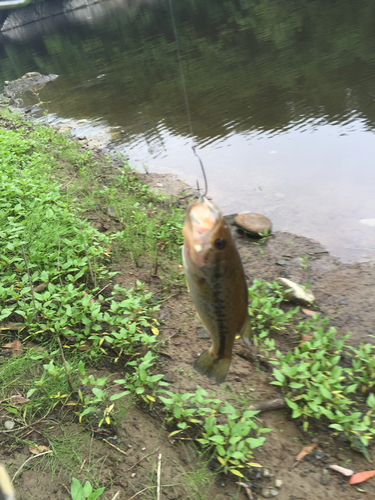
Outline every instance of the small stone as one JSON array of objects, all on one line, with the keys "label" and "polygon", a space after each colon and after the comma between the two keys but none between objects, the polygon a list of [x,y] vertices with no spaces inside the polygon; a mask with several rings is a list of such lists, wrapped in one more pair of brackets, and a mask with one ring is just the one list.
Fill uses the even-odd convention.
[{"label": "small stone", "polygon": [[161,313],[160,314],[158,318],[159,321],[164,320],[165,317],[169,314],[170,310],[171,309],[167,309],[167,310]]},{"label": "small stone", "polygon": [[316,459],[320,460],[326,458],[327,458],[330,456],[325,453],[320,451],[316,451],[315,454]]},{"label": "small stone", "polygon": [[265,468],[263,470],[262,468],[262,473],[263,477],[270,477],[271,475],[270,471],[268,470],[270,469]]},{"label": "small stone", "polygon": [[206,329],[202,326],[197,328],[197,337],[200,339],[209,339],[210,337],[210,336]]},{"label": "small stone", "polygon": [[282,259],[280,259],[276,261],[276,264],[282,266],[286,266],[290,264],[290,261]]},{"label": "small stone", "polygon": [[7,420],[9,421],[5,421],[4,426],[6,430],[12,430],[14,428],[15,422],[13,421]]},{"label": "small stone", "polygon": [[258,236],[266,232],[270,234],[272,230],[272,222],[266,217],[260,214],[252,213],[248,213],[246,214],[241,214],[236,216],[234,220],[234,224],[241,229],[253,235]]},{"label": "small stone", "polygon": [[341,305],[346,305],[349,303],[345,300],[342,300],[338,303]]},{"label": "small stone", "polygon": [[273,497],[277,496],[279,493],[277,490],[271,489],[268,491],[270,492],[270,496]]},{"label": "small stone", "polygon": [[165,382],[172,383],[175,381],[175,377],[173,372],[166,372],[168,373],[164,374],[163,379]]},{"label": "small stone", "polygon": [[262,489],[261,493],[264,498],[268,498],[272,496],[271,495],[269,488],[262,488]]},{"label": "small stone", "polygon": [[279,479],[275,479],[275,487],[277,488],[281,488],[282,484],[283,486],[283,481]]},{"label": "small stone", "polygon": [[320,481],[322,485],[327,485],[329,481],[329,474],[327,469],[323,469],[321,475]]},{"label": "small stone", "polygon": [[314,247],[314,248],[306,252],[311,255],[312,254],[317,254],[328,253],[328,251],[323,248],[319,247]]},{"label": "small stone", "polygon": [[143,446],[142,451],[145,451],[146,449],[146,447],[144,447]]},{"label": "small stone", "polygon": [[234,223],[235,219],[238,214],[227,214],[229,215],[224,215],[223,218],[228,225],[234,225]]},{"label": "small stone", "polygon": [[133,479],[136,475],[136,473],[132,473],[131,476]]},{"label": "small stone", "polygon": [[112,217],[116,217],[116,210],[114,206],[109,206],[111,207],[108,207],[107,211],[108,215]]},{"label": "small stone", "polygon": [[277,278],[276,282],[277,281],[281,286],[284,290],[284,298],[289,301],[294,302],[300,303],[304,305],[314,302],[315,298],[313,294],[309,291],[303,288],[297,284],[285,278]]},{"label": "small stone", "polygon": [[4,81],[4,85],[9,85],[9,81]]}]

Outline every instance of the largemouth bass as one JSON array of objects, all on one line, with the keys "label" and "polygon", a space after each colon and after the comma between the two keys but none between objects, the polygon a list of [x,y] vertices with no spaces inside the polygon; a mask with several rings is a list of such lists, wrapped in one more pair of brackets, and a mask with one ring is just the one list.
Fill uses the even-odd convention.
[{"label": "largemouth bass", "polygon": [[212,346],[201,354],[194,363],[193,368],[202,375],[221,383],[225,380],[232,357],[232,349],[235,337],[239,334],[249,348],[251,339],[251,326],[248,311],[248,292],[242,263],[229,227],[223,218],[220,209],[203,197],[202,199],[191,203],[187,209],[185,222],[183,230],[184,244],[182,251],[184,269],[189,292],[196,309],[199,320],[207,330],[212,340]]}]

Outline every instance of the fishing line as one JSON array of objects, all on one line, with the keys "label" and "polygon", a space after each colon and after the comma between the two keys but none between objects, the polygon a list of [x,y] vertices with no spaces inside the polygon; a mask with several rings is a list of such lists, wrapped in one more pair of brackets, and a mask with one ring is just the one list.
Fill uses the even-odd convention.
[{"label": "fishing line", "polygon": [[[173,30],[175,38],[176,45],[179,64],[181,76],[182,85],[184,94],[185,105],[188,119],[190,131],[194,143],[194,135],[189,104],[186,86],[186,83],[183,70],[181,55],[178,40],[178,38],[172,4],[172,0],[169,0]],[[205,188],[203,198],[207,195],[208,188],[206,175],[202,161],[196,151],[196,146],[193,144],[192,148],[195,155],[198,159],[200,164],[203,175]],[[199,196],[200,194],[199,184],[197,180],[197,185]]]}]

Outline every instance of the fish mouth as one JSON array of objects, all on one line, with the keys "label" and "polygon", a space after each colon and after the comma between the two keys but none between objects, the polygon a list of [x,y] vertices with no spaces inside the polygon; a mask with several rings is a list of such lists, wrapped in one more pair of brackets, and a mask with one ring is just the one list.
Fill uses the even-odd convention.
[{"label": "fish mouth", "polygon": [[186,217],[186,224],[184,232],[185,240],[188,240],[189,246],[194,248],[197,253],[201,253],[206,245],[210,242],[212,234],[216,231],[222,217],[220,209],[205,199],[193,202],[187,210]]}]

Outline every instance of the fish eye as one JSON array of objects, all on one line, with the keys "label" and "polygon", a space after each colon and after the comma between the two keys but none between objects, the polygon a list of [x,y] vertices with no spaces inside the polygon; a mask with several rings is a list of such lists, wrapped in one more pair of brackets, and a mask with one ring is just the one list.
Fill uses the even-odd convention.
[{"label": "fish eye", "polygon": [[224,249],[226,245],[226,243],[225,239],[221,238],[219,238],[215,240],[215,247],[220,250]]}]

